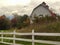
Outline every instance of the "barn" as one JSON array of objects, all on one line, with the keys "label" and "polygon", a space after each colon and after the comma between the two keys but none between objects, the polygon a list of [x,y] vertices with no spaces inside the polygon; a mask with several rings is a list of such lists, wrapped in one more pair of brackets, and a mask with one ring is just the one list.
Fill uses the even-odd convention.
[{"label": "barn", "polygon": [[38,16],[39,17],[44,16],[45,18],[46,15],[51,16],[55,16],[55,13],[54,13],[50,10],[48,5],[44,2],[41,3],[41,4],[34,8],[32,12],[30,17],[32,18],[30,19],[34,19],[34,16]]}]

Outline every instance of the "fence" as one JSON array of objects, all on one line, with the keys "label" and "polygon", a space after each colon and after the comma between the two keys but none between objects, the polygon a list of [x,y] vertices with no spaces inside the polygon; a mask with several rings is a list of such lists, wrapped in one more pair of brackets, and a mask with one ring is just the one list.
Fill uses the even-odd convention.
[{"label": "fence", "polygon": [[[40,36],[60,36],[60,33],[34,33],[34,30],[32,30],[32,33],[17,33],[16,31],[12,32],[8,32],[6,33],[2,31],[3,32],[0,32],[1,37],[0,38],[1,39],[0,43],[11,44],[16,45],[15,40],[21,41],[25,41],[32,42],[32,45],[34,45],[36,41],[38,43],[42,43],[51,44],[60,45],[60,42],[55,41],[51,41],[41,40],[35,40],[34,37],[35,35]],[[21,36],[26,35],[32,35],[32,39],[28,39],[18,38],[14,37],[17,35],[23,35]],[[4,42],[3,40],[6,39],[13,40],[13,43]],[[13,35],[13,37],[3,37],[5,36],[2,36],[6,34]]]}]

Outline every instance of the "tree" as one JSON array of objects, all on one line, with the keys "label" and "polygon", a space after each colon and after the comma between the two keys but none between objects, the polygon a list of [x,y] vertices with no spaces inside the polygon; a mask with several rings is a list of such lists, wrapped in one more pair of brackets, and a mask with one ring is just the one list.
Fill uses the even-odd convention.
[{"label": "tree", "polygon": [[1,16],[0,17],[0,30],[3,30],[10,29],[10,22],[8,18],[7,19],[5,15]]},{"label": "tree", "polygon": [[17,26],[17,18],[15,16],[11,21],[12,28],[16,28]]},{"label": "tree", "polygon": [[14,17],[11,21],[12,26],[13,28],[17,28],[21,29],[21,28],[25,27],[30,24],[30,20],[28,16],[28,15],[25,14],[24,16],[20,16],[16,14],[14,14]]},{"label": "tree", "polygon": [[25,16],[20,16],[18,20],[18,28],[26,27],[30,22],[28,15],[23,15]]}]

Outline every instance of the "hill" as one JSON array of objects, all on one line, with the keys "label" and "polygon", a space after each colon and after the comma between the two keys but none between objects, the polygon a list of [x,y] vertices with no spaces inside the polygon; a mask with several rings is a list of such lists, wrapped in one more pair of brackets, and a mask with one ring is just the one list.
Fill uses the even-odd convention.
[{"label": "hill", "polygon": [[[32,32],[32,30],[33,28],[35,32],[39,32],[39,33],[43,32],[48,33],[60,33],[60,22],[51,22],[53,23],[48,23],[40,24],[38,23],[32,24],[26,27],[16,31],[19,32]],[[59,41],[60,41],[60,37],[58,36],[35,36],[35,39],[46,40]],[[31,36],[20,36],[23,38],[31,38]]]},{"label": "hill", "polygon": [[41,24],[39,23],[35,23],[28,26],[19,30],[16,31],[20,32],[31,32],[33,28],[35,31],[36,32],[41,32],[54,33],[60,33],[60,22],[59,21],[57,22],[45,23]]}]

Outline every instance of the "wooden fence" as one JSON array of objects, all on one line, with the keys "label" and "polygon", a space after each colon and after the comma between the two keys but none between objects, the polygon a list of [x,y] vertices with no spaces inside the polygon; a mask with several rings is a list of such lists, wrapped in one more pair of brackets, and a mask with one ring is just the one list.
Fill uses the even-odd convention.
[{"label": "wooden fence", "polygon": [[[35,45],[35,42],[40,43],[52,44],[56,45],[60,45],[60,42],[54,41],[41,40],[35,40],[34,37],[35,35],[40,36],[60,36],[60,33],[34,33],[34,31],[33,29],[31,33],[17,33],[16,31],[10,32],[2,32],[4,31],[0,32],[1,37],[0,35],[1,42],[0,40],[0,44],[1,43],[7,44],[16,45],[15,39],[16,40],[21,41],[25,41],[32,42],[32,45]],[[23,35],[21,36],[26,35],[32,35],[32,39],[26,39],[20,38],[16,38],[16,35],[20,35],[18,36]],[[13,40],[13,43],[4,42],[3,40],[6,39]],[[14,36],[12,37],[5,37],[2,35],[7,35],[5,34],[12,35]],[[20,44],[19,43],[19,45],[20,45]]]}]

